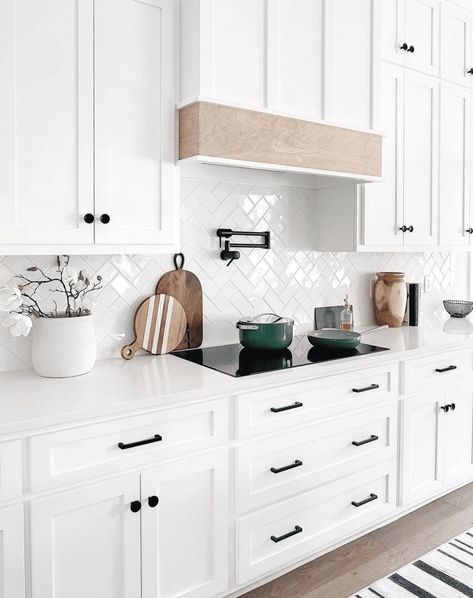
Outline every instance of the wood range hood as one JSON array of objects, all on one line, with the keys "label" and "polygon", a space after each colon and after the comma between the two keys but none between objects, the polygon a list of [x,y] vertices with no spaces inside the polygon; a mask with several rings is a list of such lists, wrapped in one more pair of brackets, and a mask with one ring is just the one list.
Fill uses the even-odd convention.
[{"label": "wood range hood", "polygon": [[264,112],[204,101],[197,101],[179,109],[179,160],[184,161],[199,161],[204,163],[260,169],[303,173],[354,180],[358,182],[373,182],[381,180],[382,146],[382,135],[375,133],[361,131]]}]

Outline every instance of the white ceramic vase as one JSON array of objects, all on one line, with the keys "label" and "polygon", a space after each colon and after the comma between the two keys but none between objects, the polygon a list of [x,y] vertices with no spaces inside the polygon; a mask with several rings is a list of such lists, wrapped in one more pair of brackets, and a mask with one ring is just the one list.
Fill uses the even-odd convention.
[{"label": "white ceramic vase", "polygon": [[86,315],[77,317],[41,318],[35,318],[33,322],[32,358],[33,368],[38,375],[45,377],[69,377],[82,375],[90,371],[94,366],[96,359],[96,344],[93,315]]}]

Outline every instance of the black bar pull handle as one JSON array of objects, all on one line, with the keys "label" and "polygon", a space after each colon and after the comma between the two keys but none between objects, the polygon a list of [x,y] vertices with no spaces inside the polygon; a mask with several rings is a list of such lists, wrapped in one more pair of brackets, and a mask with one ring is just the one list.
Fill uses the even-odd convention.
[{"label": "black bar pull handle", "polygon": [[371,493],[369,497],[359,502],[353,501],[350,503],[355,507],[360,507],[373,501],[378,499],[378,497],[376,494],[372,493]]},{"label": "black bar pull handle", "polygon": [[380,438],[379,437],[375,435],[371,435],[370,437],[364,440],[360,441],[353,441],[352,444],[353,445],[358,447],[378,440]]},{"label": "black bar pull handle", "polygon": [[354,388],[351,390],[355,393],[361,393],[377,389],[379,389],[379,385],[377,384],[371,384],[370,386],[361,388]]},{"label": "black bar pull handle", "polygon": [[287,533],[283,535],[278,537],[273,535],[271,536],[271,540],[276,543],[282,541],[300,533],[303,531],[303,528],[297,525],[296,525],[293,531]]},{"label": "black bar pull handle", "polygon": [[148,439],[127,443],[120,442],[118,443],[118,447],[122,450],[124,450],[132,448],[162,441],[162,436],[158,434],[157,434],[153,437]]},{"label": "black bar pull handle", "polygon": [[445,368],[436,368],[435,371],[439,373],[444,373],[450,371],[456,370],[457,368],[457,366],[453,365],[451,365]]},{"label": "black bar pull handle", "polygon": [[277,408],[273,407],[269,410],[274,413],[278,413],[298,408],[303,407],[303,403],[298,401],[294,403],[294,404],[282,407]]},{"label": "black bar pull handle", "polygon": [[294,463],[284,466],[280,468],[271,467],[270,471],[274,473],[274,474],[278,474],[295,468],[299,467],[303,465],[303,462],[299,460],[295,460]]}]

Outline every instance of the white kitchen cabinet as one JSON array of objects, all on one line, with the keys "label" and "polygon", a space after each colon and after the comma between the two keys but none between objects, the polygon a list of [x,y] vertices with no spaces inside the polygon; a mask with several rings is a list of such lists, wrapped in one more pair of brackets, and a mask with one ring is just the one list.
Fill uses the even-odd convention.
[{"label": "white kitchen cabinet", "polygon": [[84,213],[94,212],[93,177],[93,0],[44,0],[32,3],[27,0],[6,0],[0,3],[0,78],[3,84],[0,99],[0,204],[3,208],[0,223],[0,245],[53,243],[92,244],[94,239],[93,227],[83,222]]},{"label": "white kitchen cabinet", "polygon": [[439,390],[406,397],[403,401],[402,411],[401,470],[401,502],[405,507],[438,494],[444,489],[473,479],[473,390],[470,382],[464,382]]},{"label": "white kitchen cabinet", "polygon": [[[149,0],[143,3],[132,0],[96,0],[95,5],[95,213],[95,242],[99,244],[171,244],[174,240],[174,214],[178,199],[177,194],[174,143],[175,67],[174,0]],[[109,215],[110,221],[102,224],[103,215]]]},{"label": "white kitchen cabinet", "polygon": [[439,71],[440,13],[439,0],[382,0],[381,34],[382,38],[382,57],[386,60],[432,75],[438,75]]},{"label": "white kitchen cabinet", "polygon": [[174,138],[175,76],[175,20],[173,0],[151,0],[144,2],[129,0],[42,0],[32,5],[24,0],[8,0],[0,5],[0,77],[3,83],[0,101],[0,200],[2,207],[0,242],[3,253],[95,253],[125,250],[131,252],[168,250],[177,243],[176,213],[179,200]]},{"label": "white kitchen cabinet", "polygon": [[32,598],[113,598],[141,598],[140,511],[132,512],[132,501],[140,501],[140,479],[138,473],[129,476],[94,484],[31,501],[31,576]]},{"label": "white kitchen cabinet", "polygon": [[441,86],[440,121],[440,206],[439,218],[440,244],[454,246],[468,246],[470,242],[470,195],[471,173],[471,99],[469,89],[456,85],[442,82]]},{"label": "white kitchen cabinet", "polygon": [[181,0],[181,105],[200,100],[267,110],[307,119],[324,120],[355,128],[370,129],[376,128],[377,93],[377,74],[379,53],[378,24],[379,3],[375,0],[296,0]]},{"label": "white kitchen cabinet", "polygon": [[3,598],[25,598],[25,570],[23,505],[17,505],[11,507],[0,509],[0,596]]},{"label": "white kitchen cabinet", "polygon": [[[224,449],[198,456],[189,457],[184,460],[160,466],[142,474],[142,520],[143,598],[205,598],[223,593],[227,586],[227,554],[228,548],[227,527],[228,507],[227,454]],[[160,501],[154,508],[152,503],[156,498]]]},{"label": "white kitchen cabinet", "polygon": [[438,186],[439,84],[438,80],[415,72],[406,71],[404,87],[404,154],[403,158],[404,176],[403,190],[404,194],[403,226],[412,227],[406,245],[436,245],[438,241],[437,223],[438,213]]},{"label": "white kitchen cabinet", "polygon": [[473,13],[444,1],[441,7],[441,78],[448,81],[469,87],[473,79],[473,39],[472,35],[473,31]]}]

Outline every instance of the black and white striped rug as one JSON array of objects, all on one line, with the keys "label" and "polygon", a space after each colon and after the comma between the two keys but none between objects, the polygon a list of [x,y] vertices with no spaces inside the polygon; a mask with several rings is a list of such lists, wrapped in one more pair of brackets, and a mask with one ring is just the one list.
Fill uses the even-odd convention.
[{"label": "black and white striped rug", "polygon": [[473,597],[473,528],[393,573],[351,596],[350,598],[458,598]]}]

